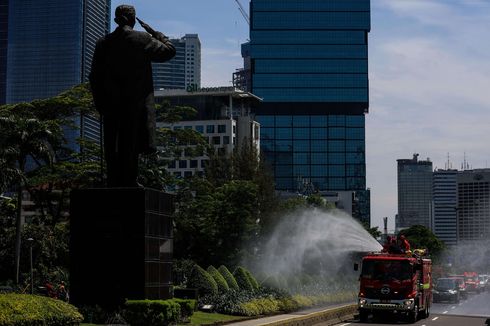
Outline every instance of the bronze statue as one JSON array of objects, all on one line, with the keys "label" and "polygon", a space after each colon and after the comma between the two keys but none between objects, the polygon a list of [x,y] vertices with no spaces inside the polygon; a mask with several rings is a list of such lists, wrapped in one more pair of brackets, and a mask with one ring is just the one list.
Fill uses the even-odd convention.
[{"label": "bronze statue", "polygon": [[[115,21],[118,25],[115,31],[98,40],[93,59],[91,72],[89,77],[94,99],[95,105],[103,120],[104,130],[104,148],[107,167],[107,187],[132,187],[137,186],[138,166],[138,155],[144,153],[150,153],[156,151],[155,134],[155,111],[151,62],[165,62],[174,57],[176,52],[174,47],[167,37],[163,34],[154,30],[148,25],[137,18],[134,7],[122,4],[115,9]],[[137,19],[146,32],[133,31]]]}]

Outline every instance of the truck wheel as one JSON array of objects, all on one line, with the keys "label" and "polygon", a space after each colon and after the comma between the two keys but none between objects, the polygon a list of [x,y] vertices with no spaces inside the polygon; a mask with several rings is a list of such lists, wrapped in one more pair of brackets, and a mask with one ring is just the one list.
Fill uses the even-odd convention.
[{"label": "truck wheel", "polygon": [[416,323],[418,319],[418,305],[415,305],[414,310],[408,312],[408,322],[411,323]]},{"label": "truck wheel", "polygon": [[423,319],[428,318],[430,313],[430,308],[428,304],[427,304],[424,310],[420,313],[420,317]]},{"label": "truck wheel", "polygon": [[368,311],[364,310],[360,310],[359,312],[359,316],[360,322],[365,323],[368,321]]}]

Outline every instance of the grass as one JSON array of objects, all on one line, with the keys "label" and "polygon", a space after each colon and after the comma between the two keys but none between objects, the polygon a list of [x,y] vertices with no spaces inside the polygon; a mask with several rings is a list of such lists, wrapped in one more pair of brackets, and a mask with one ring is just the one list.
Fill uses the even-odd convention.
[{"label": "grass", "polygon": [[235,320],[246,319],[245,317],[237,316],[226,315],[217,313],[209,313],[198,311],[196,311],[191,317],[191,323],[189,324],[181,324],[184,325],[212,325],[216,323],[231,321]]}]

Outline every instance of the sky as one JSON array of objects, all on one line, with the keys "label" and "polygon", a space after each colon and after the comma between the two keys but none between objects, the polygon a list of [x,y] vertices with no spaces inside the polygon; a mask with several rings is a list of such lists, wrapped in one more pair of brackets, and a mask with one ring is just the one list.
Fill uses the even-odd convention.
[{"label": "sky", "polygon": [[[452,168],[460,169],[465,156],[472,168],[490,167],[490,42],[488,35],[490,28],[490,0],[371,0],[371,31],[369,35],[369,60],[370,104],[369,113],[366,117],[366,153],[367,185],[371,190],[371,226],[382,226],[382,218],[386,216],[389,220],[388,229],[394,229],[394,217],[397,212],[397,186],[396,159],[411,158],[414,153],[420,153],[419,159],[431,158],[434,168],[445,168],[449,158]],[[235,0],[112,0],[112,12],[119,4],[130,4],[135,6],[138,17],[154,28],[173,38],[181,37],[187,33],[198,33],[202,46],[202,86],[230,86],[232,73],[243,65],[239,45],[248,39],[248,25],[240,13]],[[248,0],[240,0],[248,12]]]}]

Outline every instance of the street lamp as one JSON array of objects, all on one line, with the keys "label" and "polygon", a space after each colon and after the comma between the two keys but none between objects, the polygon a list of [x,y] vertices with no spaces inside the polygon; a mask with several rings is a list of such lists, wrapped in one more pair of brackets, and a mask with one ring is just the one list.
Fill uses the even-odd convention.
[{"label": "street lamp", "polygon": [[29,244],[30,248],[30,269],[31,287],[31,294],[33,294],[34,290],[33,272],[33,243],[34,239],[32,238],[28,238],[27,240]]}]

